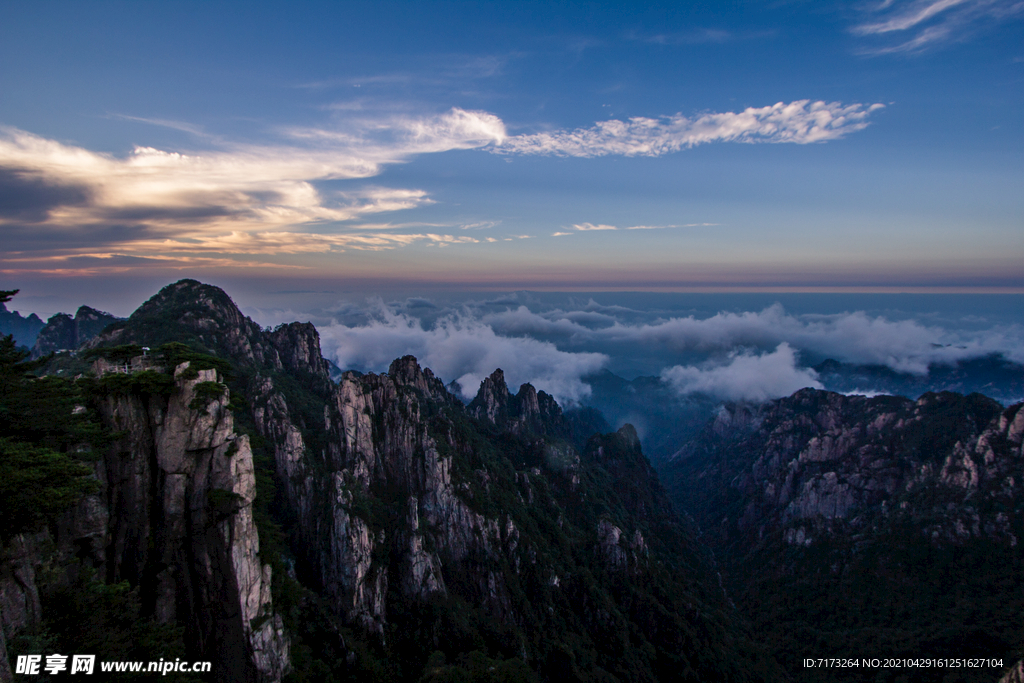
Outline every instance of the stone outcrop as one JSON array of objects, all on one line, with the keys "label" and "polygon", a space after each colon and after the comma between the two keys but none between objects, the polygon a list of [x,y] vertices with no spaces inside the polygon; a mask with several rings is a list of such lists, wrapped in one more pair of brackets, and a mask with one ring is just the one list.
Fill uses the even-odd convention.
[{"label": "stone outcrop", "polygon": [[551,396],[543,391],[539,392],[529,383],[521,385],[517,394],[513,395],[509,392],[502,369],[497,369],[483,381],[477,395],[468,406],[468,412],[478,419],[489,422],[499,428],[507,430],[515,434],[529,434],[567,436],[567,430],[562,415],[562,410]]},{"label": "stone outcrop", "polygon": [[270,341],[278,353],[279,362],[284,369],[303,374],[309,374],[321,380],[329,378],[330,374],[328,363],[321,355],[318,333],[312,324],[295,322],[277,327],[269,336]]},{"label": "stone outcrop", "polygon": [[[102,405],[105,421],[126,436],[112,446],[96,472],[104,490],[81,501],[73,533],[95,538],[105,531],[104,545],[94,544],[95,560],[111,581],[125,580],[149,588],[158,621],[190,624],[187,636],[196,651],[211,654],[225,669],[218,674],[224,680],[279,681],[288,666],[288,644],[280,617],[273,612],[270,594],[271,568],[259,561],[259,540],[251,512],[256,489],[253,462],[248,436],[235,434],[227,389],[216,399],[196,396],[197,385],[222,381],[214,370],[191,371],[187,363],[176,367],[174,389],[164,401],[153,395],[146,402],[133,396],[111,396]],[[102,511],[103,500],[115,501],[111,509]]]},{"label": "stone outcrop", "polygon": [[[288,500],[300,519],[301,546],[310,550],[305,559],[315,570],[318,583],[330,603],[346,619],[381,633],[387,618],[385,608],[389,591],[399,591],[403,596],[420,599],[447,592],[441,570],[443,563],[459,563],[472,553],[494,557],[501,542],[498,523],[474,512],[457,492],[452,477],[451,449],[460,447],[451,435],[451,427],[437,411],[440,404],[461,411],[461,406],[430,371],[421,369],[413,357],[395,360],[387,374],[357,376],[348,372],[337,386],[331,388],[321,425],[328,435],[319,472],[314,472],[307,456],[308,449],[300,429],[292,423],[287,402],[269,378],[260,378],[255,384],[254,411],[257,430],[274,445],[279,479],[285,483]],[[380,491],[390,491],[405,502],[401,513],[367,507]],[[390,585],[386,568],[373,558],[384,551],[402,568],[398,585]],[[429,417],[436,421],[432,430]]]},{"label": "stone outcrop", "polygon": [[152,347],[168,342],[191,342],[243,363],[269,366],[279,370],[284,367],[272,339],[255,323],[241,313],[230,298],[221,289],[187,279],[165,287],[136,310],[128,319],[121,321],[87,343],[87,348],[135,343]]},{"label": "stone outcrop", "polygon": [[49,540],[46,534],[22,534],[15,537],[0,557],[0,682],[8,683],[14,680],[8,658],[7,641],[24,629],[38,623],[41,617],[41,607],[36,575]]},{"label": "stone outcrop", "polygon": [[1024,683],[1024,661],[1019,661],[1005,673],[1003,677],[999,679],[999,683]]}]

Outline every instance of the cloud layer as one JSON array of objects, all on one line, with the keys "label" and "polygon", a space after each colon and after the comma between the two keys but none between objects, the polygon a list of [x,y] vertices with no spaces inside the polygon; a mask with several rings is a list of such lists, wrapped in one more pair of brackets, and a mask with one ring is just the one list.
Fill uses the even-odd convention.
[{"label": "cloud layer", "polygon": [[893,321],[859,312],[831,315],[797,316],[788,314],[779,303],[758,312],[722,312],[707,318],[675,317],[651,323],[627,324],[608,314],[604,326],[594,327],[582,324],[563,311],[536,313],[524,306],[483,316],[483,320],[502,334],[557,336],[574,343],[612,343],[643,346],[650,349],[673,352],[726,353],[739,347],[770,349],[786,343],[796,348],[851,363],[885,365],[899,372],[925,374],[931,364],[948,364],[993,353],[1002,353],[1012,360],[1024,363],[1024,326],[994,328],[982,334],[966,334],[924,325],[914,320]]},{"label": "cloud layer", "polygon": [[411,353],[446,381],[457,380],[467,398],[474,396],[481,380],[499,366],[505,371],[512,389],[527,381],[565,401],[580,401],[590,393],[585,377],[635,356],[649,365],[639,373],[658,375],[680,394],[702,393],[723,399],[761,401],[790,394],[803,387],[822,387],[814,370],[801,364],[801,354],[853,363],[884,365],[901,372],[925,375],[932,364],[949,364],[994,353],[1024,364],[1024,325],[1002,325],[979,331],[953,330],[909,320],[894,321],[860,312],[825,315],[791,315],[778,304],[759,311],[719,313],[708,317],[671,317],[651,320],[653,315],[619,306],[603,306],[591,301],[565,309],[532,310],[526,305],[516,305],[517,296],[507,300],[465,303],[457,308],[417,299],[387,306],[379,301],[369,308],[348,308],[337,316],[345,321],[320,326],[325,354],[343,368],[383,372],[394,358]]},{"label": "cloud layer", "polygon": [[503,140],[504,128],[498,117],[485,113],[455,109],[438,116],[354,125],[347,133],[303,130],[287,132],[289,143],[271,146],[231,145],[188,155],[139,146],[125,159],[94,152],[9,128],[0,129],[0,196],[18,199],[1,203],[0,224],[5,229],[8,252],[17,264],[19,255],[58,262],[81,257],[109,258],[113,254],[203,264],[195,259],[211,253],[275,255],[359,249],[386,249],[422,241],[440,245],[477,242],[476,238],[431,232],[397,233],[350,225],[342,230],[314,228],[355,222],[369,215],[415,208],[432,202],[424,190],[372,187],[326,194],[317,188],[317,181],[367,178],[379,174],[385,165],[403,162],[418,154],[469,148]]},{"label": "cloud layer", "polygon": [[804,387],[823,388],[813,369],[797,367],[797,353],[784,341],[772,352],[759,355],[748,352],[733,352],[725,364],[705,364],[701,366],[675,366],[664,370],[660,376],[680,395],[700,393],[727,400],[742,400],[760,402],[789,395]]},{"label": "cloud layer", "polygon": [[408,354],[415,355],[423,366],[428,367],[446,382],[457,381],[465,398],[472,399],[483,379],[499,367],[503,369],[510,388],[514,392],[520,384],[528,382],[552,395],[563,404],[576,402],[590,394],[590,387],[580,379],[584,376],[596,372],[606,365],[609,359],[605,354],[592,352],[572,353],[559,350],[554,344],[526,337],[499,337],[491,327],[478,321],[453,316],[442,319],[425,329],[419,321],[406,315],[395,314],[382,306],[377,309],[377,318],[357,327],[336,324],[319,328],[324,355],[341,367],[377,371],[385,370],[393,359]]}]

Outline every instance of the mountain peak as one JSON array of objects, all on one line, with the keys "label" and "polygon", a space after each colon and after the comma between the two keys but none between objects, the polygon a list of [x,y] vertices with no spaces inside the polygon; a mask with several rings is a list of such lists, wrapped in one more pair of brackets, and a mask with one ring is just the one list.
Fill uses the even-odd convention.
[{"label": "mountain peak", "polygon": [[505,380],[503,371],[499,368],[482,381],[476,397],[468,405],[469,412],[479,419],[488,421],[500,427],[504,427],[510,416],[512,399]]},{"label": "mountain peak", "polygon": [[634,426],[629,423],[625,423],[617,432],[617,434],[630,449],[636,450],[640,450],[640,442],[638,434]]},{"label": "mountain peak", "polygon": [[[127,320],[117,323],[90,344],[96,346],[117,345],[133,343],[156,346],[169,342],[181,342],[222,357],[233,357],[246,362],[280,369],[281,363],[273,338],[268,337],[258,325],[243,314],[229,296],[221,288],[189,279],[184,279],[163,288],[135,311]],[[313,373],[322,374],[318,368],[312,368]]]},{"label": "mountain peak", "polygon": [[204,310],[223,316],[223,322],[231,322],[244,317],[229,296],[221,288],[189,279],[184,279],[166,286],[141,306],[130,318],[135,318],[148,315],[155,311],[168,311],[178,309],[187,309],[183,312],[194,317]]},{"label": "mountain peak", "polygon": [[421,368],[417,359],[411,355],[407,355],[392,362],[387,373],[397,384],[415,388],[432,398],[446,402],[457,401],[448,391],[441,380],[437,378],[429,368]]}]

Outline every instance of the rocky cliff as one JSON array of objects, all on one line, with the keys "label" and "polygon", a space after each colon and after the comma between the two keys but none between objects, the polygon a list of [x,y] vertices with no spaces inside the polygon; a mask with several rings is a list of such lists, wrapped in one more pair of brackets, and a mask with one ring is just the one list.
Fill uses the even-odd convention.
[{"label": "rocky cliff", "polygon": [[187,361],[174,368],[174,382],[167,396],[111,395],[102,401],[101,411],[106,423],[123,436],[114,443],[97,468],[101,491],[83,500],[73,525],[73,543],[96,539],[89,546],[94,563],[110,582],[125,580],[143,587],[143,605],[151,605],[158,622],[189,624],[185,637],[195,652],[207,653],[219,663],[218,680],[279,681],[288,665],[288,646],[280,616],[274,613],[271,601],[271,568],[259,560],[259,538],[253,520],[252,505],[256,492],[253,460],[248,437],[235,433],[227,388],[215,369],[195,370]]},{"label": "rocky cliff", "polygon": [[[1024,601],[1019,582],[1024,505],[1021,478],[1024,413],[1020,404],[1006,408],[982,395],[926,394],[916,401],[888,396],[869,398],[805,389],[790,397],[759,406],[725,405],[699,437],[683,447],[663,473],[676,502],[694,516],[720,560],[732,594],[776,643],[781,661],[795,668],[802,657],[890,655],[1000,657],[1008,667],[1018,656]],[[824,680],[870,679],[879,672],[820,673]],[[998,679],[999,671],[965,673],[970,681]],[[947,670],[919,680],[943,680]]]},{"label": "rocky cliff", "polygon": [[111,586],[123,582],[138,588],[142,614],[159,624],[185,626],[185,641],[192,658],[216,661],[217,681],[280,681],[288,666],[288,643],[280,616],[272,608],[270,567],[261,561],[252,508],[256,491],[253,460],[248,437],[236,433],[228,406],[229,392],[215,369],[198,370],[185,361],[165,376],[153,371],[133,375],[115,374],[99,378],[93,392],[102,421],[116,436],[93,466],[99,490],[82,498],[74,509],[65,514],[54,529],[34,536],[20,536],[11,544],[0,585],[4,632],[8,638],[44,619],[36,577],[41,568],[58,574],[49,578],[49,584],[71,584],[76,573],[89,570]]}]

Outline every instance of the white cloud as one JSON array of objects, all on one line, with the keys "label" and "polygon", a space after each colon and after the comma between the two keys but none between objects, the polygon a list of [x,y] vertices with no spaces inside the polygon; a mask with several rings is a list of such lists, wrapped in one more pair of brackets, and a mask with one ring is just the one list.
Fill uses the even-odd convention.
[{"label": "white cloud", "polygon": [[416,356],[422,366],[430,368],[445,381],[457,380],[467,400],[475,396],[481,382],[497,368],[502,368],[511,390],[515,392],[520,384],[530,382],[538,389],[550,393],[562,404],[577,401],[590,394],[590,387],[579,379],[604,367],[610,358],[602,353],[571,353],[558,350],[554,344],[525,337],[498,336],[491,327],[476,320],[451,317],[441,319],[430,329],[423,329],[417,320],[403,315],[396,315],[379,304],[377,319],[360,326],[331,325],[319,328],[323,353],[341,368],[357,368],[379,372],[385,370],[393,359],[408,354]]},{"label": "white cloud", "polygon": [[997,21],[1011,18],[1024,12],[1024,2],[1016,0],[898,0],[884,3],[872,9],[879,18],[855,26],[851,30],[855,35],[885,39],[895,38],[898,42],[885,44],[864,50],[869,54],[906,53],[918,52],[949,41],[962,39],[978,29],[984,21]]},{"label": "white cloud", "polygon": [[472,238],[430,233],[388,236],[367,228],[348,226],[334,235],[302,230],[316,224],[349,222],[371,214],[406,210],[432,203],[425,190],[375,187],[329,194],[317,190],[314,181],[364,178],[379,174],[384,165],[402,162],[416,154],[470,148],[503,140],[502,121],[491,114],[454,109],[444,114],[420,119],[406,118],[348,133],[307,131],[291,135],[302,144],[268,146],[234,145],[190,155],[139,146],[125,158],[98,153],[10,128],[0,128],[0,179],[14,185],[12,191],[36,202],[28,210],[0,212],[0,225],[9,225],[7,248],[13,253],[25,249],[50,256],[75,257],[101,249],[112,253],[157,255],[190,252],[203,253],[223,249],[225,253],[291,254],[344,248],[363,249],[391,248],[416,242],[440,245],[477,242]]},{"label": "white cloud", "polygon": [[887,20],[871,24],[864,24],[855,28],[854,32],[860,34],[875,34],[906,30],[932,18],[946,10],[970,2],[970,0],[928,0],[924,2],[913,2],[910,7],[902,6],[902,11]]},{"label": "white cloud", "polygon": [[496,153],[592,157],[608,155],[641,156],[659,156],[706,143],[730,141],[738,142],[807,143],[835,140],[868,126],[867,117],[885,105],[827,103],[822,101],[801,100],[757,108],[752,107],[740,112],[712,113],[689,119],[679,114],[658,119],[635,117],[627,121],[611,120],[597,123],[590,128],[513,136],[490,148]]},{"label": "white cloud", "polygon": [[868,398],[873,398],[879,396],[885,396],[892,395],[883,391],[871,390],[863,390],[856,388],[850,391],[840,392],[847,396],[862,396]]},{"label": "white cloud", "polygon": [[573,227],[578,231],[604,231],[617,230],[616,226],[601,224],[584,223],[580,224],[574,224]]},{"label": "white cloud", "polygon": [[810,369],[797,367],[797,355],[793,348],[783,341],[773,352],[758,355],[736,352],[730,354],[728,363],[702,366],[675,366],[664,370],[660,376],[680,395],[702,393],[728,400],[743,400],[760,402],[789,395],[804,387],[824,388],[817,378],[817,373]]},{"label": "white cloud", "polygon": [[627,230],[650,230],[659,229],[678,228],[701,227],[710,227],[720,225],[717,223],[688,223],[690,224],[672,225],[637,225],[624,228]]},{"label": "white cloud", "polygon": [[355,314],[345,314],[346,323],[320,326],[324,353],[341,367],[382,372],[394,358],[410,353],[446,381],[458,380],[467,399],[476,394],[480,381],[498,367],[504,370],[513,391],[525,381],[565,402],[585,398],[590,390],[583,378],[608,366],[611,357],[633,356],[655,365],[644,372],[658,374],[680,394],[703,393],[730,400],[763,400],[788,395],[804,386],[822,387],[816,372],[799,364],[801,353],[853,363],[880,364],[902,372],[925,374],[930,364],[946,364],[999,352],[1012,361],[1024,362],[1024,326],[1016,325],[978,331],[952,330],[908,320],[891,320],[858,312],[829,315],[791,315],[778,304],[758,312],[723,312],[709,318],[679,317],[629,324],[635,310],[583,301],[568,310],[556,309],[537,312],[520,303],[521,295],[506,299],[459,304],[458,313],[431,303],[426,324],[418,321],[406,300],[386,307],[380,302]]},{"label": "white cloud", "polygon": [[279,148],[241,148],[230,151],[188,155],[139,146],[124,160],[49,140],[17,130],[5,129],[0,137],[0,167],[11,169],[23,182],[81,188],[76,200],[48,205],[42,225],[79,228],[127,221],[157,229],[186,227],[214,231],[230,228],[257,229],[329,221],[344,221],[369,213],[408,209],[430,201],[422,190],[375,188],[342,197],[342,201],[326,201],[310,182],[315,180],[366,177],[379,173],[379,161],[326,151]]},{"label": "white cloud", "polygon": [[493,143],[500,145],[506,138],[506,132],[504,124],[500,118],[487,112],[477,111],[470,111],[454,108],[444,115],[428,118],[412,118],[399,121],[396,128],[405,130],[404,143],[400,148],[402,155],[418,154],[447,151],[454,149],[471,149]]}]

